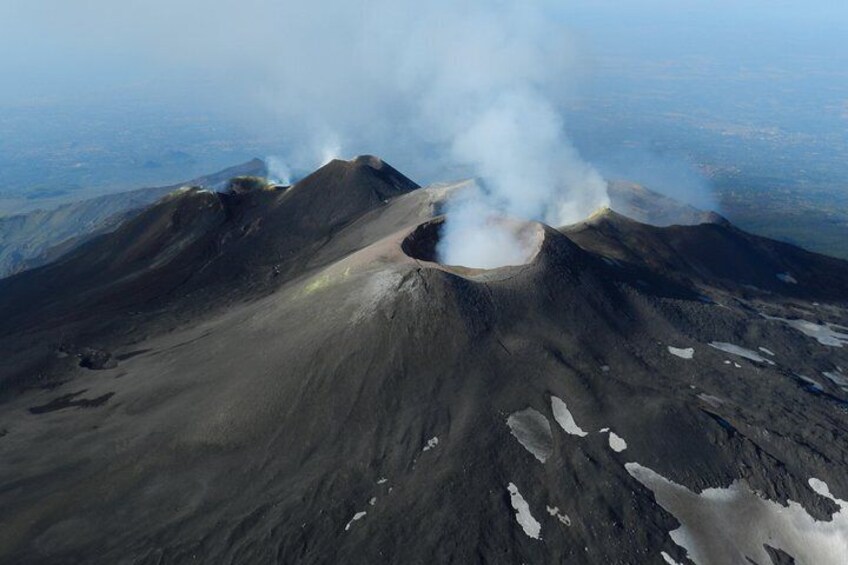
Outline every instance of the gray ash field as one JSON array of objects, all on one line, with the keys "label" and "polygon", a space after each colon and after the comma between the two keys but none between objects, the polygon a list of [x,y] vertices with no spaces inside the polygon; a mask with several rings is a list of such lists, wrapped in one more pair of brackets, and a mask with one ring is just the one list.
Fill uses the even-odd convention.
[{"label": "gray ash field", "polygon": [[191,189],[173,193],[105,235],[96,237],[49,264],[0,281],[0,563],[599,563],[845,563],[848,540],[848,263],[746,233],[717,217],[699,225],[652,227],[607,210],[573,227],[530,226],[538,246],[528,263],[489,271],[447,266],[434,262],[444,200],[460,185],[421,188],[376,157],[333,162],[292,186],[227,194]]}]

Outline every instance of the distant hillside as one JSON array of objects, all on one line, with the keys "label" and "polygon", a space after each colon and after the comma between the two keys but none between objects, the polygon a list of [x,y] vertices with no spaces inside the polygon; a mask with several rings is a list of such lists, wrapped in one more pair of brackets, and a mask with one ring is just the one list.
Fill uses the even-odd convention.
[{"label": "distant hillside", "polygon": [[134,216],[147,206],[173,190],[185,185],[195,185],[216,188],[222,187],[230,178],[242,175],[265,175],[265,163],[258,158],[245,163],[182,183],[168,186],[144,188],[66,204],[50,211],[41,210],[0,219],[0,278],[52,261],[92,237],[113,230],[123,221]]},{"label": "distant hillside", "polygon": [[609,190],[610,206],[613,210],[638,222],[663,227],[674,225],[695,225],[703,223],[710,223],[723,222],[723,218],[715,212],[704,211],[653,191],[645,187],[635,183],[623,181],[611,181],[608,186]]}]

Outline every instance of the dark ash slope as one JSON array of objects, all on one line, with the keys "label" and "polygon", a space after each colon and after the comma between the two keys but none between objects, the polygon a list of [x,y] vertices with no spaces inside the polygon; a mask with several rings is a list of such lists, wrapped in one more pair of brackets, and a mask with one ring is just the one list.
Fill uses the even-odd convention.
[{"label": "dark ash slope", "polygon": [[265,164],[260,160],[254,159],[245,163],[174,186],[144,188],[62,205],[53,210],[39,210],[28,213],[0,218],[0,278],[53,261],[95,236],[109,232],[160,198],[183,185],[215,188],[221,186],[230,178],[240,175],[265,175]]},{"label": "dark ash slope", "polygon": [[[848,362],[845,348],[825,344],[772,317],[847,324],[848,264],[755,238],[726,225],[650,228],[611,213],[562,231],[538,225],[539,251],[527,265],[487,271],[448,268],[428,260],[429,223],[452,187],[422,189],[374,157],[333,162],[289,189],[233,195],[188,191],[169,197],[110,234],[89,242],[60,261],[0,282],[0,354],[4,356],[0,421],[0,561],[14,563],[481,563],[502,562],[663,563],[662,553],[683,564],[688,553],[668,535],[681,521],[633,462],[697,493],[739,481],[771,501],[798,503],[805,514],[823,524],[838,510],[837,504],[813,490],[808,478],[821,479],[837,499],[848,500],[845,390],[837,381]],[[564,401],[584,436],[567,433],[553,396]],[[754,361],[707,345],[724,342],[761,354]],[[748,545],[724,540],[757,563],[768,563]],[[777,529],[767,551],[777,556],[786,544]],[[693,349],[691,360],[669,352]],[[707,537],[715,534],[715,524],[703,523]]]}]

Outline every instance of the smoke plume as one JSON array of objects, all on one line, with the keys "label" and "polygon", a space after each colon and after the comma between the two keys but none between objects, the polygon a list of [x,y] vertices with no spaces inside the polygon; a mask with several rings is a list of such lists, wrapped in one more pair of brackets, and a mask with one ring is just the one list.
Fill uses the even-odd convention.
[{"label": "smoke plume", "polygon": [[265,162],[267,170],[268,180],[275,183],[286,186],[292,184],[293,173],[285,160],[275,156],[270,156],[265,158]]},{"label": "smoke plume", "polygon": [[441,254],[445,261],[461,260],[468,267],[513,262],[523,245],[493,231],[491,216],[506,216],[558,224],[577,221],[607,201],[605,183],[593,168],[581,160],[568,138],[559,108],[572,88],[576,51],[569,39],[561,2],[504,0],[374,0],[364,3],[335,0],[218,0],[211,6],[204,0],[126,0],[117,11],[112,1],[11,0],[18,15],[28,13],[50,32],[51,42],[66,41],[73,49],[115,53],[138,65],[170,66],[168,86],[177,88],[173,77],[185,77],[183,87],[197,87],[196,103],[217,103],[258,130],[273,131],[280,137],[279,162],[271,164],[280,181],[317,166],[334,156],[374,153],[419,178],[445,180],[448,173],[479,178],[478,188],[450,203]]}]

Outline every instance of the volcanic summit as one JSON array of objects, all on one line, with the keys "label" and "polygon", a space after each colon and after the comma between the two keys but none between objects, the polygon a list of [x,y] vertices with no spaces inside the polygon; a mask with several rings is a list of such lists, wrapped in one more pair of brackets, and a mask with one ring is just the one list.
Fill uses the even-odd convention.
[{"label": "volcanic summit", "polygon": [[118,226],[45,265],[0,280],[0,562],[17,563],[746,563],[843,563],[848,550],[848,442],[848,263],[744,232],[725,220],[689,225],[650,226],[609,210],[573,226],[516,225],[534,244],[524,264],[483,270],[441,264],[436,251],[452,186],[421,187],[377,157],[331,162],[293,185],[218,192],[192,188],[170,194]]}]

